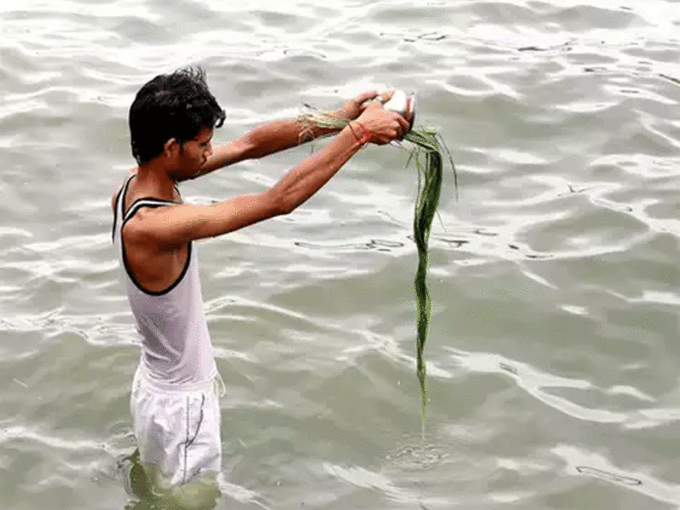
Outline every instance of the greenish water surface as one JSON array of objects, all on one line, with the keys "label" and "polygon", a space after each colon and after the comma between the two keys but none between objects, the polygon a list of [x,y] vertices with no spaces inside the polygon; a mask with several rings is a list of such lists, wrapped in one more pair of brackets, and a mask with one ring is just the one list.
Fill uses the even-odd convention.
[{"label": "greenish water surface", "polygon": [[[446,179],[430,239],[431,324],[426,348],[429,402],[423,429],[415,367],[415,302],[413,283],[417,260],[411,225],[418,176],[398,147],[367,147],[324,188],[294,213],[198,245],[209,325],[227,392],[221,403],[224,464],[219,509],[603,509],[660,510],[680,508],[680,398],[678,177],[680,136],[680,3],[663,0],[617,4],[602,0],[497,1],[247,2],[32,0],[0,7],[0,79],[4,92],[0,108],[0,216],[0,509],[130,509],[115,461],[134,449],[128,405],[130,385],[140,351],[111,242],[110,197],[131,165],[126,118],[135,90],[154,75],[188,64],[201,64],[228,116],[215,141],[228,142],[259,122],[300,113],[304,103],[330,108],[364,90],[392,86],[418,93],[418,124],[438,126],[455,158],[460,189],[455,201],[452,179]],[[240,164],[181,187],[188,201],[203,202],[263,190],[325,142],[321,141],[265,159]]]}]

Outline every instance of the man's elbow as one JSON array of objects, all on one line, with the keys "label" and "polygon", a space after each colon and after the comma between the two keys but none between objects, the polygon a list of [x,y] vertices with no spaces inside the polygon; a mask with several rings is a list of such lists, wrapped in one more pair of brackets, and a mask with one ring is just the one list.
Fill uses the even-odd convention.
[{"label": "man's elbow", "polygon": [[256,141],[252,135],[252,133],[248,133],[234,142],[236,151],[239,155],[239,160],[244,160],[257,159],[263,156]]},{"label": "man's elbow", "polygon": [[271,206],[271,216],[277,216],[290,214],[299,204],[297,204],[295,199],[291,193],[287,193],[278,186],[275,186],[266,192],[268,196],[267,199]]}]

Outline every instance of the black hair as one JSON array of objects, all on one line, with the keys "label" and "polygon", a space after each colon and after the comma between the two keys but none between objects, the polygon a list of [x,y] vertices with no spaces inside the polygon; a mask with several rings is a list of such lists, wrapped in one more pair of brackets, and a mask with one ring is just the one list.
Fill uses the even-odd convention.
[{"label": "black hair", "polygon": [[208,88],[204,71],[199,67],[187,67],[168,74],[156,76],[139,90],[131,106],[129,114],[129,123],[132,153],[138,164],[146,163],[162,153],[164,145],[168,140],[174,138],[181,144],[196,137],[202,127],[219,128],[223,124],[226,114]]}]

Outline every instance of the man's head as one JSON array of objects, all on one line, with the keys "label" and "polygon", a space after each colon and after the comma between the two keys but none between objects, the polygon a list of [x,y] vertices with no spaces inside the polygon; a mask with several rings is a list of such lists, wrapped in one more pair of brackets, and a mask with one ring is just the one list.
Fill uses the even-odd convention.
[{"label": "man's head", "polygon": [[223,125],[225,113],[208,89],[204,71],[200,68],[185,68],[166,75],[159,75],[143,86],[137,94],[129,111],[129,119],[132,153],[139,164],[146,163],[161,154],[167,141],[173,139],[180,145],[197,137],[202,128],[212,129]]}]

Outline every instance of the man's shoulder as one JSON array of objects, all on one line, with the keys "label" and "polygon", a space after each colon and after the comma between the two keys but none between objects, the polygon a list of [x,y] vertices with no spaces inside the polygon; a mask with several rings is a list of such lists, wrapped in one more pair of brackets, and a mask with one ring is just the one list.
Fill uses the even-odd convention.
[{"label": "man's shoulder", "polygon": [[174,209],[180,206],[185,208],[190,206],[150,197],[144,197],[134,201],[125,213],[125,218],[122,224],[122,229],[121,233],[127,245],[139,247],[144,251],[159,252],[171,252],[181,250],[190,243],[190,239],[168,241],[168,232],[178,229],[184,223],[174,215]]}]

